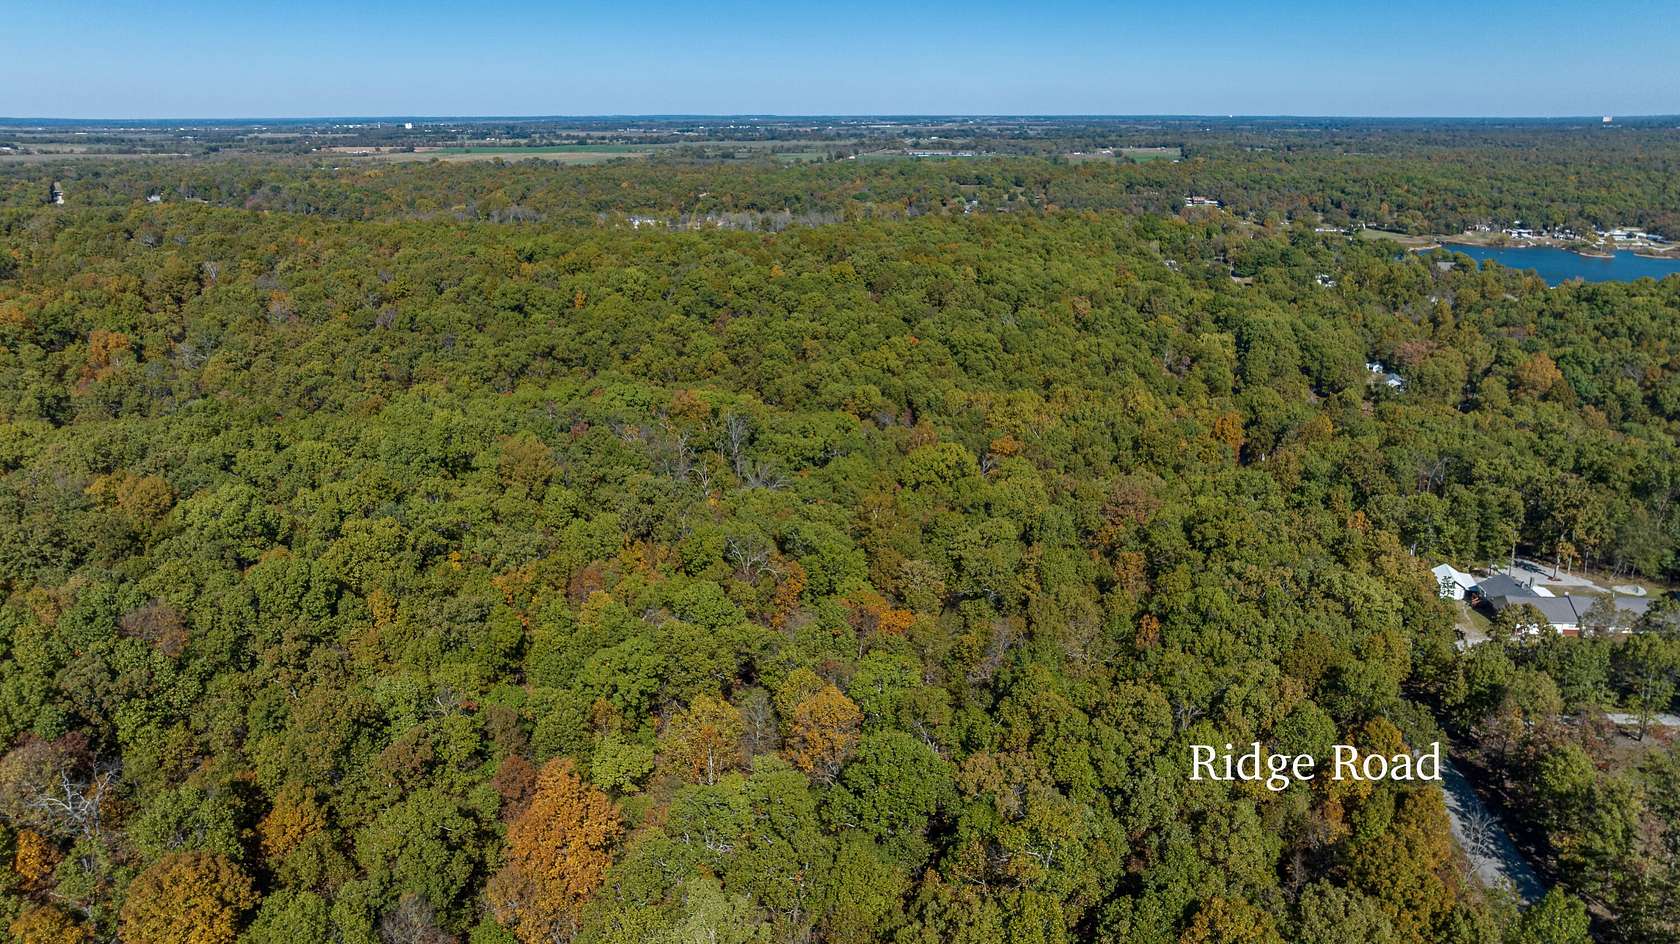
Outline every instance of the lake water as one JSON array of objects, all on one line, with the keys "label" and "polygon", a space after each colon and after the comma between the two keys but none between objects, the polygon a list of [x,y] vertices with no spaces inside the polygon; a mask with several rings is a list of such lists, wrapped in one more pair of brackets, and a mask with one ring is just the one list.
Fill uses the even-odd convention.
[{"label": "lake water", "polygon": [[1567,250],[1549,247],[1501,248],[1448,244],[1443,248],[1470,256],[1479,262],[1491,259],[1508,268],[1535,270],[1548,284],[1555,285],[1575,277],[1593,282],[1610,281],[1631,281],[1643,277],[1660,279],[1668,275],[1680,273],[1680,259],[1658,259],[1642,257],[1626,251],[1616,252],[1612,258],[1587,257]]}]

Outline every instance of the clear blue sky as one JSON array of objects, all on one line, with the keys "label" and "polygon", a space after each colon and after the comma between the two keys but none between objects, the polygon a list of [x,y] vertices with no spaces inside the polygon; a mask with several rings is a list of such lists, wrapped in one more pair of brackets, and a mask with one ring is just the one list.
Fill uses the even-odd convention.
[{"label": "clear blue sky", "polygon": [[1362,0],[1207,0],[1203,2],[863,0],[815,3],[724,0],[574,3],[521,0],[354,2],[13,0],[0,33],[0,115],[42,117],[290,117],[359,115],[808,114],[1009,114],[1571,115],[1680,113],[1680,4],[1673,0],[1499,0],[1441,4]]}]

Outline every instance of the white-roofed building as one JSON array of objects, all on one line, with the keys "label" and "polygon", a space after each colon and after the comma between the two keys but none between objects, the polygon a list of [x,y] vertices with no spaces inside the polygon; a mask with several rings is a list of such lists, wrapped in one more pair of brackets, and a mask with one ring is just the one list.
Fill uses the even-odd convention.
[{"label": "white-roofed building", "polygon": [[1441,598],[1462,600],[1471,587],[1475,586],[1478,582],[1476,578],[1447,564],[1443,563],[1431,569],[1436,578]]}]

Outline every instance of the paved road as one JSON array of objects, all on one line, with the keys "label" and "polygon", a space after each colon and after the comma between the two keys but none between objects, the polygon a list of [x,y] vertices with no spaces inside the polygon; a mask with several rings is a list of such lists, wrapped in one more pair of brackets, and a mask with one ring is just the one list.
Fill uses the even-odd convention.
[{"label": "paved road", "polygon": [[[1665,713],[1660,713],[1652,716],[1650,723],[1651,729],[1670,728],[1680,728],[1680,715]],[[1625,728],[1637,728],[1639,724],[1639,717],[1633,713],[1611,712],[1606,715],[1613,723]]]},{"label": "paved road", "polygon": [[1443,787],[1453,835],[1468,856],[1472,875],[1486,887],[1509,886],[1526,903],[1537,901],[1546,890],[1539,876],[1519,850],[1497,816],[1483,804],[1459,769],[1449,760],[1444,760]]},{"label": "paved road", "polygon": [[[1586,578],[1572,573],[1560,571],[1554,577],[1552,566],[1542,562],[1519,559],[1519,567],[1502,566],[1494,567],[1492,573],[1504,574],[1524,583],[1537,583],[1550,589],[1558,595],[1576,592],[1607,592],[1605,588]],[[1525,568],[1521,564],[1531,564],[1533,568]]]}]

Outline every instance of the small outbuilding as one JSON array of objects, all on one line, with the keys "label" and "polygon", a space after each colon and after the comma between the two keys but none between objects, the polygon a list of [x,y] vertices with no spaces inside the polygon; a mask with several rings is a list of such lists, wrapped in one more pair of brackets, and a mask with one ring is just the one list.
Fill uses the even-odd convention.
[{"label": "small outbuilding", "polygon": [[1478,584],[1475,577],[1444,563],[1432,568],[1432,572],[1435,576],[1441,597],[1457,600],[1463,600],[1471,588]]}]

